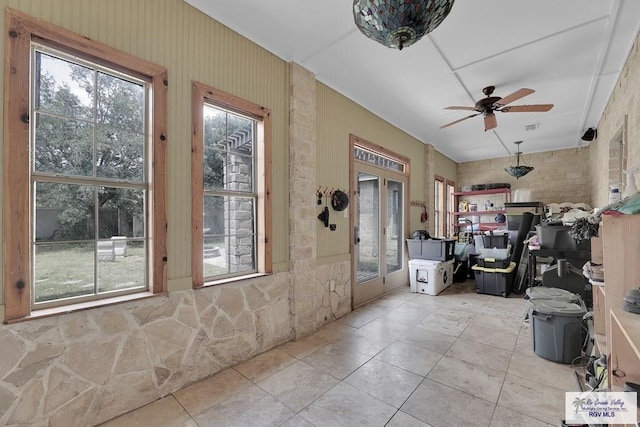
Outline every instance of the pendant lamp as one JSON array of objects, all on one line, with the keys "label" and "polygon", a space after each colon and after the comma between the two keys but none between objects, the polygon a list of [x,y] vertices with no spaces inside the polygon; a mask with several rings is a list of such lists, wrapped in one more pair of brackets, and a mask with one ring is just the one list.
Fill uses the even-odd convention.
[{"label": "pendant lamp", "polygon": [[510,166],[504,169],[508,174],[517,179],[526,175],[534,169],[534,168],[530,166],[520,165],[520,155],[522,154],[519,150],[519,145],[524,141],[517,141],[513,143],[515,143],[518,151],[515,153],[517,157],[517,166]]},{"label": "pendant lamp", "polygon": [[354,20],[356,25],[364,35],[390,48],[396,48],[400,50],[404,47],[412,45],[426,34],[434,30],[447,16],[451,10],[454,0],[353,0],[353,7]]}]

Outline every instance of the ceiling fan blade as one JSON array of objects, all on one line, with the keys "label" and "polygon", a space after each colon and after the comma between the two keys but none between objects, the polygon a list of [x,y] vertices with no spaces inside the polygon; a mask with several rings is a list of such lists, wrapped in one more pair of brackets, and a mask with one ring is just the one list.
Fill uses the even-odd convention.
[{"label": "ceiling fan blade", "polygon": [[531,94],[535,92],[533,89],[522,88],[501,99],[494,104],[497,106],[504,106],[519,99],[523,97]]},{"label": "ceiling fan blade", "polygon": [[439,128],[442,129],[453,125],[468,119],[476,116],[480,114],[481,113],[476,113],[478,114],[473,114],[468,116],[454,121],[450,123],[444,125]]},{"label": "ceiling fan blade", "polygon": [[497,121],[495,115],[496,114],[488,114],[484,116],[485,130],[486,131],[493,129],[497,127]]},{"label": "ceiling fan blade", "polygon": [[445,107],[445,109],[454,110],[463,110],[476,111],[476,108],[474,107],[462,106],[448,106],[450,107]]},{"label": "ceiling fan blade", "polygon": [[501,109],[498,111],[507,112],[545,112],[550,110],[555,104],[532,104],[530,105],[526,105],[508,106]]}]

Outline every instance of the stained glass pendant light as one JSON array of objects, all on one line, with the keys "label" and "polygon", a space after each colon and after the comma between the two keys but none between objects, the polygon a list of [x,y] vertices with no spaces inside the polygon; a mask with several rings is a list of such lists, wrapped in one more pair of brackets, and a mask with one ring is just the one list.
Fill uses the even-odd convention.
[{"label": "stained glass pendant light", "polygon": [[508,167],[504,169],[508,174],[517,179],[524,176],[535,169],[530,166],[520,165],[520,155],[522,154],[519,150],[519,145],[524,141],[517,141],[513,143],[515,143],[518,148],[516,153],[517,159],[517,165]]},{"label": "stained glass pendant light", "polygon": [[354,20],[356,25],[364,35],[390,48],[396,48],[400,50],[415,43],[426,34],[434,30],[446,18],[454,4],[454,0],[354,0],[353,5]]}]

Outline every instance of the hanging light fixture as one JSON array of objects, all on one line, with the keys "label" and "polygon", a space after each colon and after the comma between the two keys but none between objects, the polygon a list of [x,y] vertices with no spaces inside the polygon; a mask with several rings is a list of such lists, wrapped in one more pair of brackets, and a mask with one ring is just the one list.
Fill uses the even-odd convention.
[{"label": "hanging light fixture", "polygon": [[356,25],[364,35],[388,47],[401,50],[405,47],[411,45],[428,33],[434,30],[448,15],[455,0],[354,0],[353,5],[354,20]]},{"label": "hanging light fixture", "polygon": [[517,141],[513,143],[515,143],[518,151],[515,153],[517,157],[517,165],[508,167],[504,169],[508,174],[517,179],[526,175],[534,169],[534,168],[530,166],[520,165],[520,155],[522,154],[519,150],[519,145],[524,141]]}]

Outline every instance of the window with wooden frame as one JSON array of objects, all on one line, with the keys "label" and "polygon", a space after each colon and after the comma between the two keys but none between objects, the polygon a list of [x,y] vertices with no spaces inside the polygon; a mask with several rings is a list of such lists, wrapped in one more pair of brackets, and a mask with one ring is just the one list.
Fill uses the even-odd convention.
[{"label": "window with wooden frame", "polygon": [[218,284],[271,272],[270,211],[270,159],[271,117],[268,109],[203,84],[193,82],[192,190],[192,274],[194,287]]},{"label": "window with wooden frame", "polygon": [[454,228],[453,213],[456,209],[454,208],[455,204],[455,197],[453,194],[455,191],[455,183],[452,181],[446,180],[446,191],[447,205],[445,219],[445,224],[444,228],[446,231],[446,236],[449,237],[453,236],[455,232]]},{"label": "window with wooden frame", "polygon": [[436,175],[434,183],[434,237],[442,237],[446,231],[444,224],[444,219],[446,216],[446,207],[445,184],[444,178]]},{"label": "window with wooden frame", "polygon": [[5,322],[32,316],[45,315],[137,298],[166,291],[166,236],[165,177],[167,72],[163,68],[14,10],[7,9],[5,50],[4,183],[3,199],[4,283]]}]

